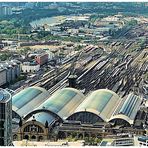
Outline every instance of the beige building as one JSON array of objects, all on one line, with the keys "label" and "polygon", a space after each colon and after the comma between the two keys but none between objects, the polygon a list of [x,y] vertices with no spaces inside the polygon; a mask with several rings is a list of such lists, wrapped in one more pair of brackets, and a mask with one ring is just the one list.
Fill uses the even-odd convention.
[{"label": "beige building", "polygon": [[25,62],[22,64],[21,63],[21,68],[24,73],[31,73],[39,71],[40,67],[40,65],[35,63]]}]

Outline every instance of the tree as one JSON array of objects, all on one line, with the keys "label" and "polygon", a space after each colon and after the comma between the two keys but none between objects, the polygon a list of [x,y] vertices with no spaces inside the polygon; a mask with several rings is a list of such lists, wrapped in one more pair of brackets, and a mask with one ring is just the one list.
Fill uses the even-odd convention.
[{"label": "tree", "polygon": [[21,54],[22,54],[26,55],[28,52],[28,51],[32,50],[28,47],[23,48],[25,49],[20,50]]},{"label": "tree", "polygon": [[0,60],[3,61],[7,60],[10,56],[11,58],[11,53],[4,53],[0,55]]},{"label": "tree", "polygon": [[137,20],[132,20],[128,22],[128,25],[134,26],[135,25],[138,23]]},{"label": "tree", "polygon": [[101,142],[101,139],[97,138],[95,138],[94,142],[95,140],[95,144],[96,142],[97,144]]},{"label": "tree", "polygon": [[69,135],[67,138],[68,142],[74,141],[73,140],[73,139],[72,135]]}]

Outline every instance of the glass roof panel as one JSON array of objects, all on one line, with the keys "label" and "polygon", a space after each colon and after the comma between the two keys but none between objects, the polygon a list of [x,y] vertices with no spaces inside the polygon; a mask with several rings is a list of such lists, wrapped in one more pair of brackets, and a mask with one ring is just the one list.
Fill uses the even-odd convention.
[{"label": "glass roof panel", "polygon": [[69,100],[70,102],[74,96],[78,94],[77,93],[73,91],[71,91],[67,89],[63,89],[58,91],[53,95],[46,101],[44,102],[46,103],[44,103],[40,106],[50,110],[51,111],[55,113],[58,113],[67,103],[68,105]]},{"label": "glass roof panel", "polygon": [[84,103],[83,102],[81,108],[86,108],[84,109],[91,108],[92,108],[100,112],[102,111],[108,102],[109,102],[113,95],[112,93],[104,91],[99,91],[101,92],[95,92],[90,95],[86,100]]},{"label": "glass roof panel", "polygon": [[29,88],[25,89],[12,97],[12,104],[18,108],[20,108],[26,104],[37,96],[42,93],[42,91],[38,89],[34,88]]},{"label": "glass roof panel", "polygon": [[33,116],[35,117],[35,120],[43,124],[44,125],[47,120],[49,125],[51,123],[55,120],[55,117],[54,117],[50,114],[46,112],[40,112],[35,114],[34,115],[30,118],[27,120],[29,121],[33,120]]}]

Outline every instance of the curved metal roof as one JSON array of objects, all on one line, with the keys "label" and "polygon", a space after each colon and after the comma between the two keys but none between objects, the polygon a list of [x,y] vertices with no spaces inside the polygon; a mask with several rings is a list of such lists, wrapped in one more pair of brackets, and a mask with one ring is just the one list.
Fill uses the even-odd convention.
[{"label": "curved metal roof", "polygon": [[27,120],[27,122],[30,121],[34,120],[34,119],[39,122],[43,124],[44,126],[46,121],[47,121],[49,125],[53,123],[56,119],[55,117],[50,114],[46,112],[42,111],[43,112],[39,112],[35,114]]},{"label": "curved metal roof", "polygon": [[110,120],[116,119],[119,118],[117,119],[122,119],[126,121],[130,124],[133,124],[135,117],[139,109],[140,105],[142,101],[143,100],[139,97],[131,93],[131,94],[128,95],[126,99],[121,102],[118,107],[116,112],[113,115]]},{"label": "curved metal roof", "polygon": [[62,89],[57,91],[47,100],[36,109],[40,109],[43,108],[49,110],[54,113],[61,117],[62,119],[66,118],[72,114],[78,106],[81,102],[82,103],[85,97],[84,96],[81,92],[73,88],[64,88]]},{"label": "curved metal roof", "polygon": [[91,93],[79,106],[76,110],[75,113],[77,112],[88,111],[86,112],[91,112],[97,115],[105,121],[108,121],[110,118],[114,110],[115,110],[116,104],[120,100],[118,95],[112,91],[107,89],[100,89],[98,90],[97,90]]},{"label": "curved metal roof", "polygon": [[13,111],[14,111],[21,116],[24,116],[33,110],[37,107],[47,99],[49,95],[49,92],[42,88],[38,87],[29,87],[21,91],[12,97],[12,107]]}]

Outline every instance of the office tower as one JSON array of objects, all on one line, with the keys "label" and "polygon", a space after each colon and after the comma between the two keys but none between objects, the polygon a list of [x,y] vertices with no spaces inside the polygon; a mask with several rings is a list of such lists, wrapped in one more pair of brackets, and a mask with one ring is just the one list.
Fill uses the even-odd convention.
[{"label": "office tower", "polygon": [[12,105],[11,94],[5,90],[4,89],[0,89],[0,146],[7,146],[12,145]]}]

